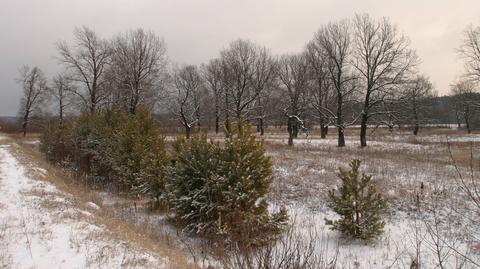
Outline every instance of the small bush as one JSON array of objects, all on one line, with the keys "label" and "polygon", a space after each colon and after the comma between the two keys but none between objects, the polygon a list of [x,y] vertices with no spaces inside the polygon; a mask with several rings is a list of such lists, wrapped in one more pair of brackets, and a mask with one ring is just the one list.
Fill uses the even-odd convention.
[{"label": "small bush", "polygon": [[73,158],[73,149],[74,145],[71,139],[71,123],[65,123],[61,125],[54,120],[50,120],[46,122],[46,123],[41,132],[40,139],[40,151],[44,153],[47,160],[53,163],[61,165],[67,165]]},{"label": "small bush", "polygon": [[268,205],[264,198],[268,191],[272,178],[272,166],[270,158],[264,155],[265,151],[262,145],[256,141],[249,129],[243,131],[241,127],[238,133],[229,136],[224,145],[217,143],[208,142],[205,135],[197,135],[188,140],[180,139],[174,144],[174,159],[175,163],[169,172],[167,187],[169,195],[169,203],[178,221],[185,225],[185,230],[197,234],[227,239],[231,242],[237,242],[241,241],[246,244],[259,244],[263,236],[277,232],[288,219],[287,213],[284,208],[275,214],[269,214]]},{"label": "small bush", "polygon": [[111,147],[105,157],[110,165],[116,179],[120,185],[136,194],[146,194],[159,199],[163,192],[164,188],[164,168],[168,163],[163,136],[159,132],[156,122],[145,108],[138,107],[135,115],[131,116],[122,124],[120,129],[116,132],[112,138]]},{"label": "small bush", "polygon": [[91,184],[95,186],[106,185],[113,187],[119,187],[114,171],[113,164],[108,156],[110,156],[117,145],[116,140],[117,133],[121,130],[123,122],[129,120],[124,113],[116,109],[109,109],[104,111],[91,113],[85,113],[76,120],[72,132],[72,137],[75,146],[74,151],[74,162],[77,168],[81,173],[85,173],[88,177]]},{"label": "small bush", "polygon": [[340,219],[336,221],[327,220],[327,224],[332,226],[331,228],[339,231],[343,234],[350,237],[367,240],[375,238],[382,233],[385,223],[381,218],[388,210],[387,201],[376,189],[374,185],[371,181],[371,177],[364,174],[359,175],[360,160],[353,160],[350,166],[352,171],[340,171],[338,176],[342,180],[342,184],[339,190],[339,195],[337,195],[335,190],[329,191],[329,197],[328,206],[335,212],[340,215]]},{"label": "small bush", "polygon": [[93,186],[102,186],[112,188],[119,191],[125,191],[132,195],[147,195],[159,199],[164,190],[164,168],[168,164],[168,160],[165,149],[164,140],[157,127],[156,122],[146,108],[139,107],[135,115],[129,115],[120,110],[113,108],[98,112],[85,114],[81,116],[70,125],[61,128],[54,121],[47,124],[42,135],[41,150],[46,153],[47,159],[54,162],[69,160],[78,172],[85,174]]}]

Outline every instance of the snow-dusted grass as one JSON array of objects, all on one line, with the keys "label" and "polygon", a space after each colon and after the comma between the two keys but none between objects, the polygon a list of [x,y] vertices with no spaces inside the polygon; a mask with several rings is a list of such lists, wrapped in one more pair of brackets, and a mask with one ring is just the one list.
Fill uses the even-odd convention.
[{"label": "snow-dusted grass", "polygon": [[[467,165],[470,157],[470,143],[474,143],[474,159],[480,157],[476,152],[478,148],[479,134],[468,135],[456,130],[422,132],[417,138],[407,131],[397,131],[380,130],[369,136],[368,148],[360,148],[357,135],[348,134],[345,148],[336,147],[336,130],[331,130],[328,139],[321,139],[315,134],[307,138],[303,135],[296,139],[294,148],[287,147],[287,134],[278,132],[268,133],[263,137],[268,155],[273,158],[274,178],[268,198],[273,208],[285,205],[289,210],[296,239],[305,242],[313,240],[316,253],[328,263],[335,259],[337,268],[410,268],[413,260],[418,260],[422,268],[438,268],[441,259],[443,268],[476,268],[473,264],[465,260],[464,255],[479,262],[479,234],[480,228],[478,210],[473,208],[458,186],[446,142],[450,140],[452,153],[458,161],[461,171],[468,173]],[[12,149],[4,140],[0,150],[0,240],[0,257],[0,267],[4,264],[14,265],[21,258],[20,267],[34,264],[43,269],[43,257],[56,256],[45,263],[54,267],[62,267],[62,261],[75,261],[78,267],[119,267],[124,256],[130,263],[127,267],[145,267],[170,265],[173,258],[164,258],[144,249],[138,249],[129,242],[110,235],[109,229],[116,226],[116,220],[129,222],[149,238],[155,238],[154,242],[168,242],[168,246],[177,246],[189,254],[190,260],[202,267],[221,264],[209,255],[207,243],[200,239],[190,237],[169,224],[164,214],[149,212],[147,203],[104,192],[98,194],[98,198],[85,201],[79,206],[74,197],[43,181],[38,181],[29,175],[48,176],[49,170],[30,164],[27,172],[11,153]],[[340,184],[336,175],[339,167],[346,169],[353,158],[362,160],[361,170],[373,176],[380,190],[390,201],[391,214],[387,216],[384,235],[376,241],[367,243],[343,238],[325,225],[325,218],[333,219],[339,217],[326,207],[327,191]],[[93,221],[107,211],[113,222]],[[4,198],[3,192],[7,188],[14,198]],[[13,178],[19,178],[21,183],[14,192],[15,186]],[[25,217],[11,212],[26,212]],[[223,136],[217,135],[214,139],[221,141]],[[34,250],[30,256],[29,245]]]},{"label": "snow-dusted grass", "polygon": [[[336,257],[338,268],[409,268],[414,260],[418,260],[422,268],[439,268],[441,260],[443,268],[477,268],[471,263],[465,260],[465,255],[479,263],[478,249],[474,242],[478,243],[477,232],[480,228],[478,209],[472,211],[471,204],[457,186],[455,170],[451,163],[446,141],[446,135],[430,134],[416,138],[408,133],[395,133],[370,137],[367,148],[360,148],[357,137],[347,136],[346,148],[338,148],[333,134],[327,139],[301,137],[294,141],[295,147],[291,148],[287,147],[287,138],[279,134],[267,134],[263,139],[273,160],[275,177],[269,199],[277,205],[287,205],[290,213],[296,217],[295,226],[299,234],[309,235],[314,231],[321,243],[317,248],[326,257]],[[336,175],[339,167],[346,169],[350,161],[355,158],[362,160],[361,170],[372,175],[379,188],[390,201],[391,213],[386,220],[385,233],[378,241],[366,243],[343,238],[337,232],[329,230],[325,223],[325,218],[336,218],[335,214],[326,207],[327,192],[340,183]],[[448,134],[454,156],[467,156],[470,148],[460,144],[466,142],[476,142],[478,135]],[[460,167],[467,173],[467,167]],[[444,140],[436,139],[445,136]]]},{"label": "snow-dusted grass", "polygon": [[19,161],[14,153],[18,150],[18,145],[0,135],[0,268],[7,268],[169,268],[172,263],[168,257],[164,257],[145,249],[136,246],[130,242],[121,239],[109,230],[105,224],[106,220],[100,222],[92,216],[101,208],[92,201],[82,207],[77,204],[77,199],[71,194],[63,192],[52,184],[41,179],[48,173],[45,169],[34,167],[27,167]]}]

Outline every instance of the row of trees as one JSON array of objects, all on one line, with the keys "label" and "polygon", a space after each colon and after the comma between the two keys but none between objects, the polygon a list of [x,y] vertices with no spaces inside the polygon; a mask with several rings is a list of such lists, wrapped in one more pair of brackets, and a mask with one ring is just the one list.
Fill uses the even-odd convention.
[{"label": "row of trees", "polygon": [[[215,58],[200,66],[190,65],[168,65],[165,42],[151,32],[138,29],[119,34],[109,40],[103,39],[90,29],[84,27],[74,30],[74,43],[59,42],[57,58],[64,68],[64,72],[58,75],[49,83],[38,67],[21,69],[21,80],[25,93],[21,106],[22,126],[25,134],[31,114],[38,108],[56,107],[60,123],[68,115],[79,110],[92,112],[114,105],[134,115],[139,104],[144,104],[149,110],[158,114],[167,114],[178,121],[189,138],[192,128],[213,125],[217,134],[223,126],[229,131],[231,119],[243,119],[256,125],[262,135],[266,124],[287,125],[290,146],[301,130],[308,126],[319,125],[322,139],[327,136],[329,126],[337,127],[338,146],[345,146],[345,130],[349,125],[360,124],[360,145],[366,146],[367,126],[381,124],[390,126],[408,124],[414,127],[414,134],[418,133],[420,126],[425,122],[426,108],[432,105],[433,86],[426,75],[419,74],[417,66],[419,61],[407,38],[386,18],[377,20],[365,14],[358,14],[352,18],[326,24],[319,29],[300,53],[275,56],[266,48],[247,40],[235,40]],[[470,27],[459,53],[466,58],[467,75],[459,82],[452,86],[452,92],[466,98],[458,101],[464,111],[456,110],[457,118],[462,117],[469,130],[472,111],[480,106],[472,100],[480,75],[480,54],[476,46],[480,37],[480,30]],[[55,101],[53,106],[42,105],[46,96]]]},{"label": "row of trees", "polygon": [[[393,112],[384,108],[385,102],[400,102],[414,106],[411,110],[418,122],[418,99],[428,97],[432,91],[432,85],[425,76],[418,76],[416,70],[418,59],[408,40],[387,18],[377,21],[367,15],[356,15],[353,19],[330,23],[320,28],[303,52],[275,57],[265,48],[245,40],[236,40],[226,49],[220,52],[220,56],[199,68],[192,66],[185,67],[175,74],[175,84],[179,92],[180,116],[188,134],[191,124],[200,122],[198,110],[201,106],[198,96],[203,84],[213,97],[215,104],[215,128],[218,132],[221,115],[225,120],[228,129],[229,111],[238,119],[244,118],[252,122],[256,121],[262,133],[266,114],[281,114],[286,119],[290,146],[304,124],[305,118],[314,119],[320,125],[322,137],[327,136],[328,126],[336,126],[338,131],[338,146],[345,146],[344,132],[347,126],[360,122],[361,128],[360,138],[362,146],[366,146],[366,134],[367,126],[373,117]],[[355,107],[360,109],[352,119],[346,119],[346,111]],[[187,77],[183,73],[191,73]],[[186,102],[189,96],[191,102]]]}]

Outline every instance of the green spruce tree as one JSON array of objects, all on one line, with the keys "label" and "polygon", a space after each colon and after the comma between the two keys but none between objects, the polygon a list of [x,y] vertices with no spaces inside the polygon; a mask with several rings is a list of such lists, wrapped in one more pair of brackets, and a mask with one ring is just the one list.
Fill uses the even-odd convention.
[{"label": "green spruce tree", "polygon": [[265,197],[272,179],[272,166],[270,158],[264,155],[265,151],[261,143],[257,141],[251,131],[240,122],[236,132],[229,132],[228,137],[224,143],[213,143],[208,141],[206,135],[195,135],[190,139],[179,139],[174,146],[174,165],[169,171],[167,186],[170,207],[175,214],[175,219],[185,226],[188,232],[244,244],[255,244],[261,242],[268,235],[277,232],[288,219],[286,210],[281,210],[277,213],[270,215]]},{"label": "green spruce tree", "polygon": [[343,235],[359,239],[368,240],[372,239],[380,235],[383,231],[385,223],[382,218],[388,210],[387,200],[377,191],[375,186],[371,180],[372,176],[359,173],[360,160],[353,160],[350,165],[351,171],[343,171],[341,168],[338,175],[342,182],[342,184],[338,192],[334,190],[329,190],[329,197],[328,206],[335,212],[340,215],[340,219],[334,221],[326,219],[327,225],[331,225],[331,229],[340,231]]}]

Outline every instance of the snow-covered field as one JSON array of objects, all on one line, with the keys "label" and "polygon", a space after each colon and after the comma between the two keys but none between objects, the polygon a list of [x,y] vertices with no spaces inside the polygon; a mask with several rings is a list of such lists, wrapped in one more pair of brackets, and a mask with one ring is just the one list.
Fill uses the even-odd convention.
[{"label": "snow-covered field", "polygon": [[39,179],[46,174],[44,169],[32,167],[28,168],[21,164],[12,152],[12,148],[16,145],[0,136],[0,268],[138,268],[165,268],[168,264],[168,260],[142,250],[137,249],[127,242],[114,238],[106,228],[96,224],[90,219],[95,210],[99,210],[98,206],[92,202],[84,206],[89,210],[77,208],[72,196],[61,191],[51,184]]},{"label": "snow-covered field", "polygon": [[[454,143],[478,142],[478,135],[430,135],[416,138],[408,134],[382,136],[372,141],[368,141],[368,148],[361,149],[356,135],[347,137],[346,148],[337,148],[333,134],[329,139],[309,138],[301,137],[295,141],[295,148],[286,148],[287,138],[277,134],[267,134],[263,139],[267,143],[268,153],[273,158],[275,179],[270,197],[277,205],[287,205],[291,214],[295,219],[295,229],[299,236],[305,236],[304,241],[310,240],[311,234],[315,234],[316,248],[327,261],[336,260],[337,268],[409,268],[414,260],[418,260],[421,268],[478,268],[469,259],[478,264],[478,238],[480,227],[480,217],[478,209],[472,210],[472,205],[459,188],[456,180],[458,176],[450,159],[446,141]],[[374,242],[366,243],[343,238],[336,232],[329,229],[325,223],[325,218],[336,218],[335,214],[326,206],[327,192],[339,184],[336,173],[340,167],[345,169],[353,158],[361,159],[362,163],[361,169],[366,173],[372,175],[379,188],[390,201],[391,214],[387,217],[384,236]],[[453,151],[463,148],[452,143]],[[462,173],[469,174],[465,167],[460,167]]]},{"label": "snow-covered field", "polygon": [[[413,261],[419,262],[421,268],[477,268],[474,263],[479,264],[480,238],[480,217],[478,208],[474,208],[458,185],[458,175],[451,161],[446,141],[451,143],[451,154],[459,159],[459,170],[467,176],[469,171],[467,166],[471,142],[473,147],[473,157],[479,159],[478,150],[479,135],[467,135],[459,132],[447,135],[436,133],[415,137],[407,132],[383,133],[370,137],[367,148],[360,148],[357,136],[346,136],[346,148],[337,148],[333,130],[328,139],[323,139],[313,136],[296,139],[294,148],[288,148],[286,134],[266,134],[263,139],[274,164],[274,178],[268,198],[273,209],[279,206],[287,206],[292,220],[294,239],[307,244],[312,241],[315,251],[327,264],[335,260],[336,268],[411,268]],[[0,267],[15,268],[59,268],[99,268],[137,267],[154,268],[170,267],[171,260],[145,250],[137,249],[126,241],[110,236],[107,228],[92,221],[92,215],[105,208],[115,208],[115,217],[145,228],[150,236],[157,238],[167,237],[172,243],[190,253],[188,259],[203,268],[221,263],[207,253],[207,247],[201,239],[188,237],[169,224],[164,215],[154,214],[126,199],[103,192],[98,194],[102,202],[96,204],[92,201],[78,207],[71,195],[64,193],[51,184],[40,180],[45,171],[34,165],[30,167],[20,163],[12,152],[12,142],[0,142]],[[325,225],[325,218],[334,219],[338,217],[326,206],[327,192],[340,183],[336,175],[339,167],[346,168],[354,157],[362,161],[361,171],[373,175],[380,191],[388,198],[392,213],[386,218],[385,232],[380,239],[368,243],[346,239]],[[32,147],[35,143],[25,144]]]}]

